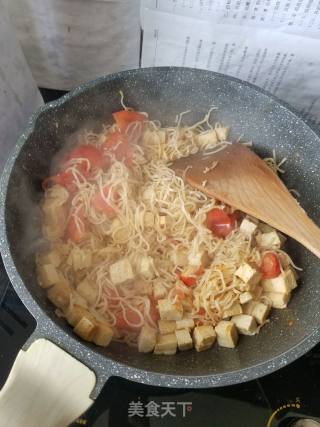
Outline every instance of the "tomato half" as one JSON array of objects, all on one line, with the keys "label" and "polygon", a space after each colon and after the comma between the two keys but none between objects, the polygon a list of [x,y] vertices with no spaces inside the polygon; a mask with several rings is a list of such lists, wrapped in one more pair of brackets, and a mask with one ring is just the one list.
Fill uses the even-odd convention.
[{"label": "tomato half", "polygon": [[217,237],[223,238],[229,235],[234,229],[236,225],[236,219],[235,215],[231,214],[227,214],[224,210],[218,208],[214,208],[207,213],[206,219],[206,223],[207,227],[211,230],[213,234]]},{"label": "tomato half", "polygon": [[[87,159],[90,164],[89,170],[95,168],[100,168],[104,166],[104,160],[102,151],[98,148],[92,145],[80,145],[69,151],[65,156],[62,163],[62,169],[64,166],[64,164],[72,160],[79,159]],[[88,162],[83,162],[86,163]]]},{"label": "tomato half", "polygon": [[264,254],[262,258],[261,271],[264,279],[269,279],[274,278],[279,276],[281,272],[280,263],[278,257],[275,253],[271,252],[268,252]]},{"label": "tomato half", "polygon": [[138,330],[142,327],[138,324],[140,323],[140,318],[138,314],[133,310],[129,308],[125,308],[125,317],[123,311],[119,312],[116,316],[116,325],[115,323],[116,328],[121,329],[134,330]]},{"label": "tomato half", "polygon": [[127,110],[122,110],[112,114],[113,117],[116,123],[118,128],[121,133],[125,133],[129,124],[133,122],[142,122],[147,120],[147,118],[145,115],[135,111]]}]

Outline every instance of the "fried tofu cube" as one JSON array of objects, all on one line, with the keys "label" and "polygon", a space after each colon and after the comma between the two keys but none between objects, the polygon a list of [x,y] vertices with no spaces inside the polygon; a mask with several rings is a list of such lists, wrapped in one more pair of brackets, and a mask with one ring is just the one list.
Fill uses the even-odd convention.
[{"label": "fried tofu cube", "polygon": [[231,307],[223,311],[222,316],[223,319],[237,315],[242,313],[243,312],[241,304],[237,303],[234,303]]},{"label": "fried tofu cube", "polygon": [[71,251],[67,260],[67,263],[72,266],[75,271],[76,271],[88,268],[92,265],[92,255],[91,251],[84,250],[80,248],[76,247],[74,247]]},{"label": "fried tofu cube", "polygon": [[182,351],[190,349],[193,347],[193,342],[192,338],[188,329],[179,329],[181,330],[176,330],[175,332],[177,340],[177,344],[180,351]]},{"label": "fried tofu cube", "polygon": [[234,323],[230,321],[223,320],[219,322],[215,328],[215,333],[216,331],[218,345],[224,347],[230,348],[234,348],[237,344],[238,340],[238,333]]},{"label": "fried tofu cube", "polygon": [[291,296],[291,293],[286,293],[268,292],[264,292],[263,295],[267,297],[271,302],[271,304],[273,308],[282,309],[286,308]]},{"label": "fried tofu cube", "polygon": [[182,304],[184,312],[191,312],[193,308],[193,304],[192,295],[188,294],[190,295],[185,295],[185,297],[182,301]]},{"label": "fried tofu cube", "polygon": [[154,226],[155,221],[154,214],[150,211],[146,211],[144,215],[144,226],[147,228],[153,228]]},{"label": "fried tofu cube", "polygon": [[142,295],[151,295],[153,292],[153,288],[151,283],[146,281],[142,279],[139,279],[135,281],[134,285],[135,291],[136,289],[137,294]]},{"label": "fried tofu cube", "polygon": [[250,314],[254,317],[258,324],[264,324],[270,312],[271,307],[261,302],[255,302],[254,306],[253,304],[252,314]]},{"label": "fried tofu cube", "polygon": [[216,125],[215,130],[219,141],[226,141],[228,137],[230,129],[229,127],[217,126]]},{"label": "fried tofu cube", "polygon": [[114,285],[124,285],[129,283],[133,281],[135,277],[132,268],[131,264],[128,258],[123,258],[118,261],[110,266],[109,272],[110,274],[110,278]]},{"label": "fried tofu cube", "polygon": [[87,317],[85,316],[81,318],[81,319],[76,325],[73,330],[78,336],[87,341],[92,341],[95,331],[97,328],[96,324],[91,317]]},{"label": "fried tofu cube", "polygon": [[60,281],[58,282],[52,287],[48,289],[47,294],[48,299],[57,307],[63,310],[67,308],[70,303],[71,293],[72,295],[72,290],[70,286],[69,287],[69,283],[65,278],[61,277]]},{"label": "fried tofu cube", "polygon": [[69,305],[64,312],[66,319],[70,325],[74,327],[81,319],[82,317],[90,315],[89,314],[89,312],[87,308],[79,304],[69,304]]},{"label": "fried tofu cube", "polygon": [[39,285],[43,288],[48,288],[59,282],[61,278],[61,277],[55,266],[52,264],[46,264],[42,265],[39,265],[37,268],[38,277]]},{"label": "fried tofu cube", "polygon": [[61,264],[62,260],[61,254],[60,254],[58,250],[52,250],[48,252],[43,254],[40,254],[37,259],[39,264],[46,265],[50,264],[54,266],[54,267],[58,267]]},{"label": "fried tofu cube", "polygon": [[168,223],[168,219],[166,215],[160,215],[159,218],[159,224],[160,228],[165,229],[167,227]]},{"label": "fried tofu cube", "polygon": [[160,299],[158,302],[158,307],[161,320],[178,320],[182,319],[183,315],[183,307],[181,303],[180,302],[172,303],[170,300],[166,299]]},{"label": "fried tofu cube", "polygon": [[239,228],[242,233],[248,236],[249,236],[253,235],[256,230],[258,226],[255,222],[251,221],[247,218],[244,218],[241,223],[240,228]]},{"label": "fried tofu cube", "polygon": [[253,335],[257,333],[257,324],[255,319],[253,316],[245,314],[241,314],[239,315],[233,316],[231,320],[235,325],[239,333],[245,335]]},{"label": "fried tofu cube", "polygon": [[158,326],[160,333],[160,334],[164,335],[172,333],[174,333],[176,328],[176,323],[175,321],[161,320],[161,318],[158,322]]},{"label": "fried tofu cube", "polygon": [[167,290],[166,288],[161,282],[157,281],[158,282],[153,283],[153,295],[156,300],[163,299],[167,296]]},{"label": "fried tofu cube", "polygon": [[96,321],[96,328],[93,335],[92,340],[95,344],[103,347],[107,347],[111,341],[113,336],[113,331],[109,325],[104,322],[98,321]]},{"label": "fried tofu cube", "polygon": [[201,325],[203,326],[198,326],[194,328],[193,333],[194,346],[198,352],[206,350],[210,348],[214,343],[216,339],[216,333],[212,325]]},{"label": "fried tofu cube", "polygon": [[151,352],[154,350],[156,343],[157,333],[156,329],[152,328],[148,325],[144,325],[141,330],[138,339],[138,351],[141,352],[146,353]]},{"label": "fried tofu cube", "polygon": [[262,233],[256,236],[256,239],[257,243],[260,247],[269,249],[276,248],[280,248],[284,242],[285,239],[284,236],[280,235],[277,231],[273,230],[265,233]]},{"label": "fried tofu cube", "polygon": [[153,258],[149,256],[141,256],[138,260],[136,264],[136,272],[141,276],[146,279],[152,280],[155,276],[155,270]]},{"label": "fried tofu cube", "polygon": [[154,354],[162,355],[172,355],[176,353],[177,349],[177,339],[175,333],[170,333],[172,334],[160,335],[158,336],[156,344],[154,350]]},{"label": "fried tofu cube", "polygon": [[261,282],[264,292],[286,293],[285,294],[292,292],[290,291],[294,289],[297,287],[296,279],[291,269],[288,269],[280,274],[279,276],[271,279],[266,279]]},{"label": "fried tofu cube", "polygon": [[76,288],[78,293],[91,305],[95,304],[97,300],[98,296],[98,287],[97,285],[86,278],[86,279],[82,280]]},{"label": "fried tofu cube", "polygon": [[176,328],[177,330],[184,329],[189,329],[187,330],[193,329],[195,325],[194,324],[194,320],[191,318],[184,318],[180,320],[177,320],[176,323]]},{"label": "fried tofu cube", "polygon": [[239,296],[239,298],[240,304],[244,304],[248,302],[254,298],[254,296],[252,292],[247,291],[242,293]]},{"label": "fried tofu cube", "polygon": [[217,134],[215,130],[213,129],[203,132],[202,132],[198,135],[197,135],[195,139],[198,146],[203,147],[205,147],[213,145],[219,142]]},{"label": "fried tofu cube", "polygon": [[261,279],[261,273],[254,268],[249,264],[248,263],[244,263],[236,270],[235,275],[238,277],[244,282],[249,285],[256,285]]}]

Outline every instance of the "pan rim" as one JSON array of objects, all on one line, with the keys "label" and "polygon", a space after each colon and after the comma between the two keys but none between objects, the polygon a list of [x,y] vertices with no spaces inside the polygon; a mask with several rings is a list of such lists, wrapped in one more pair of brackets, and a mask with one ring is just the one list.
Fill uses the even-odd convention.
[{"label": "pan rim", "polygon": [[113,360],[107,356],[97,353],[85,343],[78,340],[60,328],[42,309],[33,298],[32,295],[20,276],[11,255],[7,238],[5,219],[5,211],[8,183],[16,160],[22,148],[35,128],[38,117],[45,111],[59,107],[72,98],[103,82],[110,81],[121,76],[147,72],[151,70],[161,70],[165,72],[194,72],[206,74],[217,78],[230,80],[250,88],[262,94],[275,102],[309,127],[320,141],[320,132],[310,121],[303,118],[301,114],[285,102],[280,100],[275,96],[252,84],[230,76],[206,70],[181,67],[152,67],[148,68],[128,70],[103,76],[79,86],[75,88],[62,97],[39,108],[31,117],[25,130],[19,138],[6,164],[1,177],[0,190],[0,249],[6,271],[19,297],[37,321],[37,329],[34,336],[43,336],[44,330],[51,332],[45,335],[84,363],[98,372],[101,371],[101,363],[105,366],[105,380],[112,375],[120,376],[135,381],[156,386],[199,388],[222,386],[230,385],[251,380],[265,375],[281,368],[304,354],[320,341],[320,332],[317,328],[295,345],[286,351],[268,360],[252,366],[219,374],[213,374],[197,376],[189,375],[176,375],[144,370]]}]

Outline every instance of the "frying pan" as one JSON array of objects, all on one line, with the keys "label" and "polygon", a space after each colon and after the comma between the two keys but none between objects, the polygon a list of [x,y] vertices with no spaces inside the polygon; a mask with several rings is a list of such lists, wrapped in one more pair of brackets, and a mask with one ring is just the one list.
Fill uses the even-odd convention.
[{"label": "frying pan", "polygon": [[[287,157],[284,180],[288,187],[296,189],[301,195],[300,202],[314,221],[319,220],[320,190],[319,155],[320,135],[287,106],[269,94],[248,83],[213,72],[184,68],[162,67],[127,71],[100,78],[76,89],[57,101],[46,105],[35,114],[17,144],[4,170],[1,185],[1,252],[7,272],[18,295],[37,321],[37,327],[26,344],[25,349],[41,337],[47,339],[88,367],[96,375],[96,382],[91,394],[93,400],[110,376],[120,376],[134,381],[158,386],[199,388],[222,386],[243,382],[265,375],[288,364],[312,348],[320,339],[320,293],[319,288],[320,262],[297,242],[289,241],[288,250],[297,264],[303,267],[300,284],[286,310],[273,310],[270,321],[255,338],[242,336],[237,349],[226,349],[215,346],[209,351],[198,353],[194,351],[182,352],[170,357],[139,353],[134,349],[115,342],[107,348],[100,348],[77,338],[66,323],[55,315],[54,308],[46,298],[44,291],[38,286],[35,274],[34,253],[40,238],[40,215],[38,204],[41,197],[41,180],[49,174],[51,160],[70,135],[86,127],[98,127],[111,120],[111,113],[121,108],[119,90],[124,92],[126,105],[147,112],[152,119],[160,119],[164,125],[173,124],[177,113],[189,110],[193,111],[184,117],[184,124],[193,123],[203,117],[213,103],[219,109],[214,113],[215,119],[231,126],[234,139],[242,134],[244,140],[253,141],[255,151],[262,156],[270,156],[274,148],[279,159]],[[67,373],[61,369],[59,380]],[[4,407],[0,402],[0,417]]]}]

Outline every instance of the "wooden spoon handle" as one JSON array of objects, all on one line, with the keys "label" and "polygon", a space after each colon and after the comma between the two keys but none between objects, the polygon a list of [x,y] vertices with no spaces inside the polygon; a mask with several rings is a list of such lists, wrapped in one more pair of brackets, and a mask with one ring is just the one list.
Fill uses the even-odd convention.
[{"label": "wooden spoon handle", "polygon": [[50,341],[43,339],[39,339],[32,344],[27,351],[20,350],[8,378],[0,393],[0,415],[1,425],[8,427],[66,427],[94,403],[89,396],[94,387],[96,379],[94,373],[87,367]]}]

